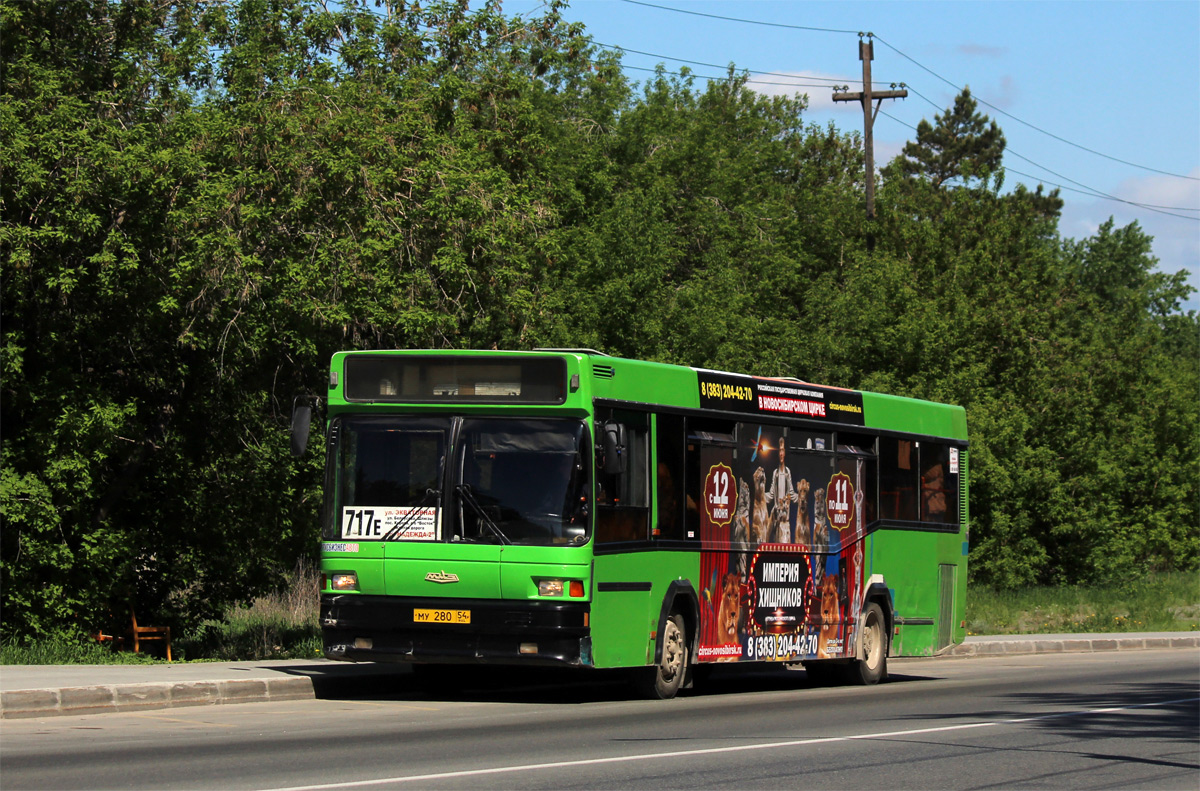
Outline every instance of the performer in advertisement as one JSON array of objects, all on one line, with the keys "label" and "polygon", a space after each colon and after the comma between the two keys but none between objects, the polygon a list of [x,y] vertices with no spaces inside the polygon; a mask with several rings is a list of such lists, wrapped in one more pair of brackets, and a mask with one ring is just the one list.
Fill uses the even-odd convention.
[{"label": "performer in advertisement", "polygon": [[790,513],[792,503],[798,501],[799,497],[793,486],[790,469],[786,465],[786,448],[782,438],[779,445],[779,466],[772,474],[772,481],[767,494],[767,502],[775,504],[772,516],[773,529],[770,541],[776,543],[793,543]]}]

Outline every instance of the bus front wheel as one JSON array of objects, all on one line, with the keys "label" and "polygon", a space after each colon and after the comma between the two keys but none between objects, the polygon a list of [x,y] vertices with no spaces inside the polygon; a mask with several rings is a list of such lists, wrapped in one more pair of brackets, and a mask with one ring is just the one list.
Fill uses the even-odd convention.
[{"label": "bus front wheel", "polygon": [[872,602],[864,609],[860,639],[862,643],[862,659],[851,662],[846,668],[846,679],[850,684],[872,685],[886,679],[887,634],[882,610],[877,603]]},{"label": "bus front wheel", "polygon": [[674,697],[682,685],[688,666],[688,646],[685,622],[680,614],[672,614],[666,621],[662,637],[662,657],[660,663],[653,667],[636,669],[634,679],[639,693],[644,697],[652,699],[669,699]]}]

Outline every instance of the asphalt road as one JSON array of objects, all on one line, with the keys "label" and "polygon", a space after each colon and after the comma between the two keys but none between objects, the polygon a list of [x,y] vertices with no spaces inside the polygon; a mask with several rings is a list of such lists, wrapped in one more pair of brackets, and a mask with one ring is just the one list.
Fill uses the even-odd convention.
[{"label": "asphalt road", "polygon": [[1192,650],[955,659],[891,660],[891,682],[875,688],[812,687],[801,670],[715,674],[700,692],[661,702],[632,700],[618,675],[527,673],[517,678],[476,671],[451,695],[408,673],[370,682],[331,699],[6,721],[0,724],[0,785],[7,791],[23,789],[273,789],[296,788],[561,789],[834,788],[961,789],[1006,788],[1200,788],[1200,656]]}]

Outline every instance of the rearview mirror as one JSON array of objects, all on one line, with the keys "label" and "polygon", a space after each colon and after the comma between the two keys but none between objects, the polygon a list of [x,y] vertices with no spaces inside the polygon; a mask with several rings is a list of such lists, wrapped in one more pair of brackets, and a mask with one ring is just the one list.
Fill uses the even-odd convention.
[{"label": "rearview mirror", "polygon": [[304,455],[308,441],[311,426],[312,406],[307,396],[299,396],[294,400],[291,421],[291,456],[298,458]]}]

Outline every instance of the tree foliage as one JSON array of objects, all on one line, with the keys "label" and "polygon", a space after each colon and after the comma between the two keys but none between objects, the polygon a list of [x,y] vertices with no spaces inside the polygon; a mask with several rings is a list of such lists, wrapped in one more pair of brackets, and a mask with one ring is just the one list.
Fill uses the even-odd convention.
[{"label": "tree foliage", "polygon": [[937,114],[933,124],[924,119],[917,126],[917,140],[906,144],[897,162],[904,175],[916,176],[926,179],[935,187],[940,187],[956,179],[966,184],[973,179],[986,179],[999,169],[1006,144],[1003,134],[996,123],[978,112],[976,102],[971,96],[969,88],[965,88],[955,99],[954,106],[942,114]]},{"label": "tree foliage", "polygon": [[1200,338],[1182,277],[1159,273],[1142,229],[1107,224],[1088,240],[1060,239],[1057,192],[1001,191],[1003,136],[965,93],[883,173],[873,251],[864,242],[860,140],[804,123],[804,100],[759,97],[736,71],[704,85],[660,72],[638,88],[551,5],[540,18],[506,19],[498,6],[311,1],[1,0],[0,279],[3,303],[0,591],[5,635],[101,627],[130,609],[184,627],[264,590],[315,544],[320,459],[290,460],[284,433],[293,396],[320,388],[329,354],[341,348],[590,346],[627,356],[823,381],[965,404],[972,433],[972,574],[997,585],[1102,579],[1197,564]]}]

